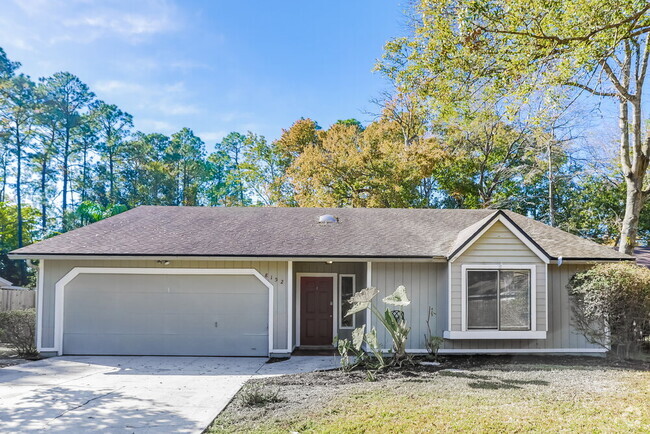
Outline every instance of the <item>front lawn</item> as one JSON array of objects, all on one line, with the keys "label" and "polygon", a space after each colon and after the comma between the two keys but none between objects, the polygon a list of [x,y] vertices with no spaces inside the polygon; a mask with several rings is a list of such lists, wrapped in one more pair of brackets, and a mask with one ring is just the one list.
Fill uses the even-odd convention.
[{"label": "front lawn", "polygon": [[[362,372],[345,373],[337,371],[296,375],[251,381],[215,421],[208,433],[239,432],[423,432],[478,430],[497,432],[546,431],[650,432],[650,368],[646,365],[617,365],[598,359],[576,358],[483,358],[448,358],[440,368],[419,368],[381,375],[373,382],[368,382]],[[276,399],[251,405],[244,404],[243,395],[249,393],[278,392]]]}]

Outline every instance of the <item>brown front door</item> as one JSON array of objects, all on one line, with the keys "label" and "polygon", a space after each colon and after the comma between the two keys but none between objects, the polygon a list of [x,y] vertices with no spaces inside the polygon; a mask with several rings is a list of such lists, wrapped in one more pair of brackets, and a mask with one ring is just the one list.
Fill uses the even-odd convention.
[{"label": "brown front door", "polygon": [[319,346],[332,345],[333,339],[333,277],[310,277],[306,276],[301,278],[300,283],[300,307],[301,311],[300,322],[300,345],[305,346]]}]

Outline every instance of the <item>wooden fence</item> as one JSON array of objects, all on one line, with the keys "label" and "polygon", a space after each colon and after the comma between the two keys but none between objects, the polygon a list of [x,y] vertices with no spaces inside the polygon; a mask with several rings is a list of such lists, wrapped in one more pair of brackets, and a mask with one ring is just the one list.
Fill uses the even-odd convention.
[{"label": "wooden fence", "polygon": [[33,290],[0,289],[0,311],[19,310],[31,308],[35,308],[35,291]]}]

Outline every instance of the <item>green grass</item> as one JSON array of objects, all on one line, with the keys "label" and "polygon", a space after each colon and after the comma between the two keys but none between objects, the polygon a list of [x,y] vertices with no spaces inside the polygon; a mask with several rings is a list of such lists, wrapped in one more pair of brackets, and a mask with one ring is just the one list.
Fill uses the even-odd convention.
[{"label": "green grass", "polygon": [[[589,432],[650,432],[650,372],[594,368],[590,370],[563,368],[550,371],[547,366],[540,370],[528,365],[528,370],[486,369],[456,372],[444,371],[424,377],[346,384],[345,374],[341,374],[341,384],[334,387],[314,384],[282,387],[281,394],[287,399],[282,403],[250,412],[233,404],[216,420],[209,432],[336,432],[353,433],[376,432],[448,432],[471,431],[506,432],[554,431]],[[317,397],[319,402],[308,402]]]}]

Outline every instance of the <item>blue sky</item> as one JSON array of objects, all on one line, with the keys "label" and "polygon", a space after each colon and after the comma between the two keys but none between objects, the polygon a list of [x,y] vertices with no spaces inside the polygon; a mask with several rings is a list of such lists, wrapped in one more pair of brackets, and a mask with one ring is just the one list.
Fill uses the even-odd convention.
[{"label": "blue sky", "polygon": [[117,105],[134,116],[136,128],[146,132],[172,133],[183,127],[190,127],[207,142],[208,149],[230,131],[252,131],[274,140],[299,117],[311,117],[326,127],[337,120],[354,117],[367,122],[371,117],[363,112],[377,109],[368,101],[388,86],[384,79],[372,70],[385,42],[406,32],[403,12],[407,3],[384,0],[259,1],[138,0],[5,0],[0,17],[0,43],[10,58],[23,64],[22,71],[36,78],[67,70],[88,84],[100,99]]}]

